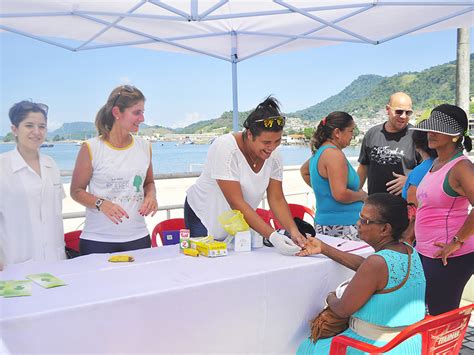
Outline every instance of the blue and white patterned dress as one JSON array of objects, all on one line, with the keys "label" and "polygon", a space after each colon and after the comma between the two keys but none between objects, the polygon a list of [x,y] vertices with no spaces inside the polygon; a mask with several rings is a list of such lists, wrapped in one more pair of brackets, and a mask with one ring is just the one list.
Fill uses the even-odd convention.
[{"label": "blue and white patterned dress", "polygon": [[[393,292],[385,294],[374,294],[363,307],[352,315],[364,321],[383,326],[394,327],[411,325],[425,318],[425,293],[426,281],[418,253],[413,250],[410,274],[406,283],[399,289]],[[406,275],[408,264],[408,255],[385,249],[376,253],[384,258],[388,268],[389,278],[386,288],[390,288],[399,285]],[[297,352],[298,355],[309,354],[328,354],[332,338],[320,339],[314,344],[308,337],[300,346]],[[395,348],[386,354],[421,354],[421,335],[416,335]],[[377,346],[384,346],[386,342],[367,339],[354,333],[350,328],[340,334]],[[365,354],[364,352],[351,348],[347,348],[347,354]]]}]

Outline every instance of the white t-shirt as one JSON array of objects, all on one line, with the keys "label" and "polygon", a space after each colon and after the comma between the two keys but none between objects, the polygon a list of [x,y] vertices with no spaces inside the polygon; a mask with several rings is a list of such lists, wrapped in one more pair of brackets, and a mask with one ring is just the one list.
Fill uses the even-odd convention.
[{"label": "white t-shirt", "polygon": [[18,151],[15,149],[9,152],[0,154],[0,254],[5,265],[29,261],[54,261],[66,259],[62,213],[62,199],[66,196],[61,182],[59,169],[51,157],[41,154],[39,158],[41,173],[41,177],[28,165]]},{"label": "white t-shirt", "polygon": [[187,191],[187,200],[190,206],[206,228],[209,234],[217,240],[224,240],[227,234],[218,222],[217,217],[224,212],[231,209],[218,185],[216,180],[239,181],[244,199],[254,210],[259,206],[271,179],[282,181],[283,163],[277,150],[273,151],[270,157],[264,161],[262,169],[257,173],[253,171],[238,146],[235,137],[230,133],[219,137],[213,142],[208,152],[203,172],[194,184]]},{"label": "white t-shirt", "polygon": [[143,238],[149,234],[144,217],[138,211],[142,204],[144,199],[143,187],[147,171],[150,165],[151,151],[150,143],[138,137],[133,136],[132,144],[124,148],[116,148],[98,137],[86,141],[91,159],[93,172],[89,183],[88,190],[91,194],[110,201],[122,207],[128,214],[129,218],[123,218],[121,223],[115,225],[106,215],[94,208],[86,208],[86,216],[84,229],[81,235],[81,239],[105,242],[127,242]]}]

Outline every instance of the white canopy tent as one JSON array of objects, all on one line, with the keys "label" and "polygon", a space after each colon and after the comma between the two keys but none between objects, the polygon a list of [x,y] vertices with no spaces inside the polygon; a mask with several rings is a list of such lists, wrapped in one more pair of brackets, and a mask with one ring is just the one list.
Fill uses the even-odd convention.
[{"label": "white canopy tent", "polygon": [[73,51],[80,51],[121,46],[133,46],[161,51],[183,52],[206,55],[230,62],[232,66],[233,114],[233,129],[238,131],[237,63],[255,56],[348,42],[377,45],[404,35],[462,27],[472,27],[474,23],[474,0],[451,1],[335,0],[302,1],[298,0],[71,0],[1,0],[0,15],[0,30],[28,37]]}]

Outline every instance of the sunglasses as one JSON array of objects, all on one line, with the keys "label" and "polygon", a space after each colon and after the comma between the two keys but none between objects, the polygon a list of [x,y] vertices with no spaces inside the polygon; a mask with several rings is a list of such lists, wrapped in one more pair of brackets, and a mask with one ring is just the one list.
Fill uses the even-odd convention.
[{"label": "sunglasses", "polygon": [[284,127],[286,121],[286,117],[282,116],[273,116],[267,118],[255,120],[254,122],[256,123],[263,122],[265,128],[269,128],[273,127],[273,123],[276,122],[276,126],[277,125],[280,127]]},{"label": "sunglasses", "polygon": [[413,111],[411,110],[405,110],[399,109],[395,109],[390,106],[389,106],[392,111],[397,115],[400,116],[404,114],[405,113],[407,117],[410,117],[413,113]]},{"label": "sunglasses", "polygon": [[372,221],[361,216],[360,212],[359,215],[359,220],[361,223],[362,224],[368,225],[373,224],[384,224],[388,222],[380,221]]},{"label": "sunglasses", "polygon": [[113,103],[112,107],[116,106],[117,102],[123,91],[125,91],[129,93],[134,93],[135,89],[135,87],[130,85],[126,85],[122,86],[118,93],[118,94],[115,99]]}]

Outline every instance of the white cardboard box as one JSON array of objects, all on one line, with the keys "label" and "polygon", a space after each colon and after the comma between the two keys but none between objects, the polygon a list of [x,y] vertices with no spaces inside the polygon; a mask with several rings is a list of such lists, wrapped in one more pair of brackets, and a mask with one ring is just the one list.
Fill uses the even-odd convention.
[{"label": "white cardboard box", "polygon": [[234,251],[237,252],[251,251],[251,236],[250,231],[245,231],[241,232],[237,232],[234,238]]}]

